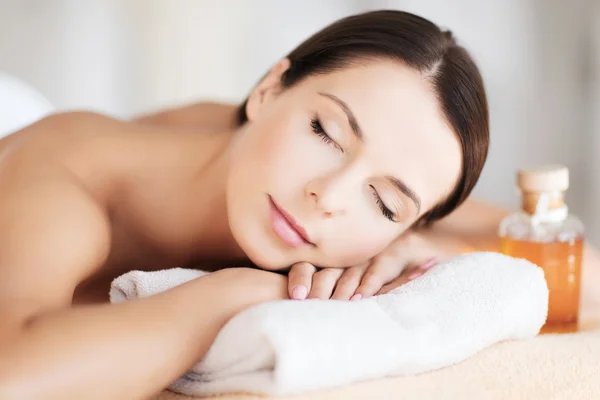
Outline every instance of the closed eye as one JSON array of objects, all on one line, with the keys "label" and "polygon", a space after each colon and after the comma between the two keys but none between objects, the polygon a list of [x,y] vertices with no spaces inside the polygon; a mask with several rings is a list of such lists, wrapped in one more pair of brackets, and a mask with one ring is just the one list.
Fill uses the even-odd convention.
[{"label": "closed eye", "polygon": [[320,137],[323,142],[329,145],[342,152],[343,152],[342,147],[329,136],[325,131],[322,126],[322,125],[317,117],[313,117],[315,118],[311,118],[311,122],[310,124],[313,131],[316,135]]},{"label": "closed eye", "polygon": [[371,184],[370,186],[373,191],[373,195],[376,203],[384,217],[388,219],[393,222],[398,222],[395,217],[394,213],[386,206],[376,190]]}]

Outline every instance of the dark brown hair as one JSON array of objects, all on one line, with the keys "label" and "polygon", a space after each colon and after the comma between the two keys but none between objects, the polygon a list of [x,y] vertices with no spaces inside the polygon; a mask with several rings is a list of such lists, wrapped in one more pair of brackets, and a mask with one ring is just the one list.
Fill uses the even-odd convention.
[{"label": "dark brown hair", "polygon": [[[485,90],[479,70],[465,49],[457,44],[450,31],[443,30],[428,20],[406,12],[387,10],[381,10],[350,16],[339,20],[313,35],[286,56],[291,62],[291,66],[282,76],[282,86],[287,89],[310,75],[325,74],[344,68],[361,59],[388,59],[397,60],[427,76],[436,92],[446,119],[461,142],[462,152],[461,176],[451,194],[443,201],[428,211],[417,221],[417,225],[429,225],[451,213],[468,197],[478,180],[486,160],[489,146],[489,116]],[[237,121],[241,125],[247,121],[246,108],[247,100],[237,110]]]}]

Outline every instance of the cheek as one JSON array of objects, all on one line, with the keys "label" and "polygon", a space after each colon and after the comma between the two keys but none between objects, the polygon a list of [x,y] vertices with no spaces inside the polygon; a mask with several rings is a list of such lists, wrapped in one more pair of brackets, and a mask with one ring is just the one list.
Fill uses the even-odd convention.
[{"label": "cheek", "polygon": [[269,121],[263,124],[254,126],[245,141],[241,142],[236,162],[238,169],[243,169],[250,180],[265,186],[264,190],[273,190],[284,196],[285,192],[295,193],[309,181],[323,174],[331,160],[335,158],[328,147],[320,142],[309,130],[309,126],[304,118],[288,116],[290,117]]},{"label": "cheek", "polygon": [[231,166],[230,177],[237,182],[244,182],[244,186],[253,186],[257,184],[265,184],[270,178],[276,168],[280,166],[287,153],[285,139],[282,135],[278,135],[275,127],[265,126],[267,127],[253,126],[250,130],[239,132],[239,137],[232,152],[230,164]]}]

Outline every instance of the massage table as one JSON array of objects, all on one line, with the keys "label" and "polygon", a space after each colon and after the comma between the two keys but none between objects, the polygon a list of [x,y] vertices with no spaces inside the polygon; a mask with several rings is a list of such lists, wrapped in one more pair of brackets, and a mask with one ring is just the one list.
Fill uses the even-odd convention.
[{"label": "massage table", "polygon": [[[586,245],[584,252],[582,286],[580,331],[569,334],[544,334],[532,339],[500,343],[490,347],[461,363],[432,372],[411,376],[391,377],[357,383],[343,387],[288,397],[273,397],[248,394],[234,394],[218,396],[218,400],[267,399],[321,400],[410,399],[426,400],[443,399],[467,399],[506,400],[510,399],[555,400],[559,399],[578,400],[600,399],[600,258],[592,246]],[[463,252],[485,250],[498,251],[497,229],[498,223],[510,211],[481,201],[469,200],[447,219],[438,223],[427,235],[441,248]],[[189,400],[193,398],[165,391],[148,400]]]}]

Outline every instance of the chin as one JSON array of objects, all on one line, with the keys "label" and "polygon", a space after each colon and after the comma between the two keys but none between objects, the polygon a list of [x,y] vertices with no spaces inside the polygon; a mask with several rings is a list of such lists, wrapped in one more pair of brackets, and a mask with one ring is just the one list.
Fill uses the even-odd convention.
[{"label": "chin", "polygon": [[229,204],[228,215],[230,231],[237,245],[245,257],[258,267],[262,269],[272,271],[281,270],[289,267],[290,259],[290,255],[280,246],[275,241],[270,232],[266,223],[263,209],[267,207],[260,201],[249,201],[242,204],[236,201],[231,201]]},{"label": "chin", "polygon": [[285,256],[281,252],[274,249],[267,243],[261,245],[264,241],[264,236],[260,242],[256,240],[256,236],[247,243],[241,242],[243,243],[238,242],[244,253],[249,260],[258,267],[265,270],[274,271],[285,269],[290,266],[288,261],[286,263]]},{"label": "chin", "polygon": [[[282,249],[276,248],[266,232],[257,226],[250,227],[239,224],[233,224],[230,227],[232,235],[238,246],[246,257],[259,268],[272,271],[286,269],[289,265],[289,261]],[[241,221],[240,215],[235,221]]]}]

